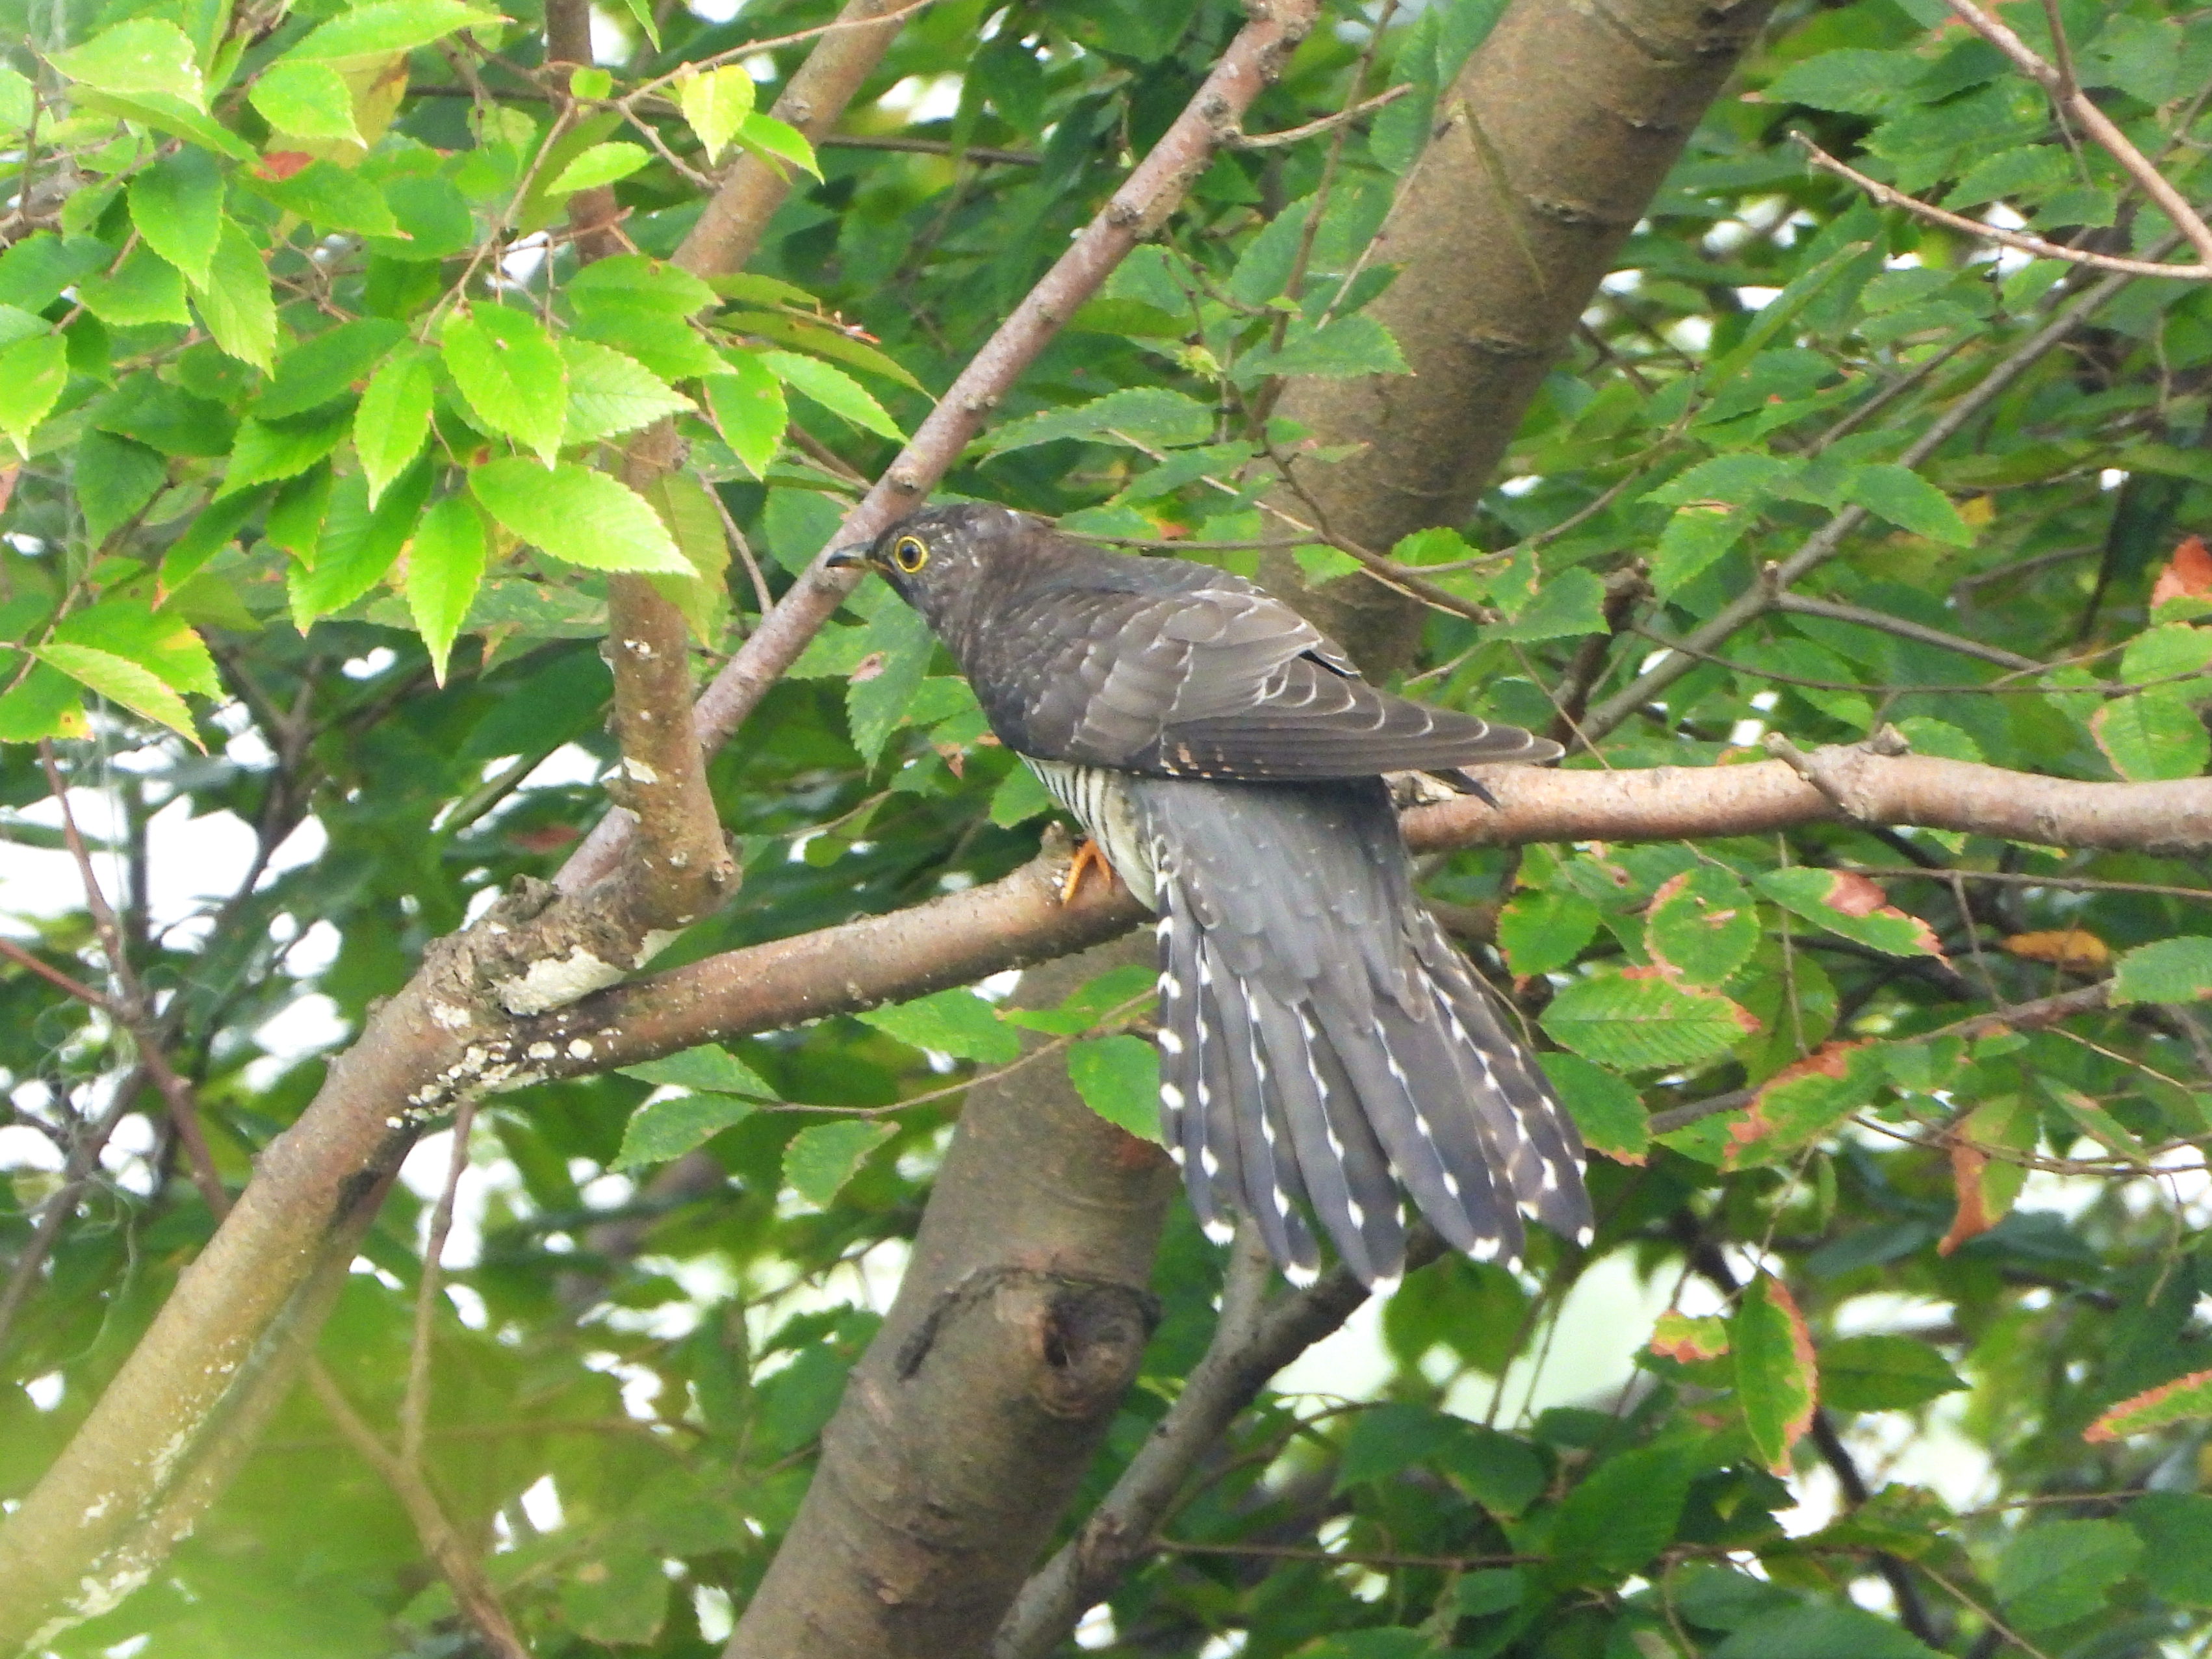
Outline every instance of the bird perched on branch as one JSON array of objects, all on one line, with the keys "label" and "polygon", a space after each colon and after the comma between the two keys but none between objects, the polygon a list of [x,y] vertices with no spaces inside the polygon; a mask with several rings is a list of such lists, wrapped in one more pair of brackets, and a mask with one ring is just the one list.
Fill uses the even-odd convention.
[{"label": "bird perched on branch", "polygon": [[1559,745],[1526,732],[1397,698],[1367,684],[1340,648],[1283,602],[1237,576],[1193,562],[1120,556],[1060,534],[1045,520],[991,505],[963,504],[918,512],[830,562],[874,568],[925,617],[957,659],[999,738],[1029,763],[1157,920],[1163,1127],[1201,1223],[1221,1237],[1231,1211],[1250,1216],[1278,1263],[1299,1280],[1319,1270],[1309,1208],[1352,1272],[1370,1285],[1395,1282],[1405,1256],[1399,1182],[1445,1239],[1475,1258],[1519,1261],[1524,1214],[1582,1242],[1591,1227],[1577,1130],[1540,1070],[1504,1026],[1503,1012],[1419,900],[1383,774],[1557,758]]}]

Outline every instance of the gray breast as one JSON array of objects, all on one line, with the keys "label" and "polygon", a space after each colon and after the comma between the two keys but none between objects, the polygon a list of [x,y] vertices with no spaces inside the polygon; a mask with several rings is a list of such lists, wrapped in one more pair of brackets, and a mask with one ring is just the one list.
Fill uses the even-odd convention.
[{"label": "gray breast", "polygon": [[1024,756],[1024,759],[1056,800],[1077,819],[1135,896],[1150,909],[1158,909],[1157,880],[1150,839],[1127,787],[1127,774],[1108,769]]}]

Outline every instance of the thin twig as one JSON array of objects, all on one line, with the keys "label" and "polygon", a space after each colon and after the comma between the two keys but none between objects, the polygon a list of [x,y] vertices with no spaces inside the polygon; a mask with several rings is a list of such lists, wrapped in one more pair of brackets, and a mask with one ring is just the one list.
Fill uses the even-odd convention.
[{"label": "thin twig", "polygon": [[1389,88],[1381,94],[1297,127],[1258,135],[1238,133],[1224,140],[1224,148],[1241,150],[1257,150],[1288,145],[1337,129],[1385,106],[1414,89],[1409,81]]},{"label": "thin twig", "polygon": [[433,1213],[422,1260],[407,1377],[399,1413],[401,1462],[417,1476],[422,1471],[422,1451],[430,1398],[431,1353],[435,1314],[441,1291],[442,1255],[451,1228],[458,1186],[469,1164],[470,1136],[477,1103],[476,1096],[464,1097],[456,1112],[447,1175]]}]

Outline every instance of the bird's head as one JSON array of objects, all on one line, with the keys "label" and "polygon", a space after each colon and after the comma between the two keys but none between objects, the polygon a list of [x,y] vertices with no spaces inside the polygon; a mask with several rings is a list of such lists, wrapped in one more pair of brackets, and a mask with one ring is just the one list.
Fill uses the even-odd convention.
[{"label": "bird's head", "polygon": [[989,588],[1001,557],[1018,558],[1018,538],[1051,528],[1043,520],[989,503],[963,503],[921,510],[891,524],[869,544],[837,549],[827,560],[831,568],[849,568],[864,566],[878,573],[942,634],[966,609],[973,596]]}]

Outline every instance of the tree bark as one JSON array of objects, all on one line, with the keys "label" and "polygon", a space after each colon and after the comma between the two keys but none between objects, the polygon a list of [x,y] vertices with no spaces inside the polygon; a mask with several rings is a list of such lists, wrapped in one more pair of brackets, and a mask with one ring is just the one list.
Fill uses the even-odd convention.
[{"label": "tree bark", "polygon": [[[726,1659],[948,1659],[982,1651],[1087,1468],[1136,1371],[1157,1309],[1146,1285],[1175,1178],[1166,1153],[1108,1123],[1082,1103],[1062,1066],[1048,1061],[972,1089],[923,1219],[911,1261],[884,1326],[852,1374],[802,1508],[729,1643]],[[1049,1007],[1100,970],[1133,959],[1123,942],[1059,960],[1024,980],[1023,1001]]]},{"label": "tree bark", "polygon": [[[1402,184],[1370,257],[1400,275],[1368,312],[1391,330],[1413,373],[1291,383],[1277,409],[1326,445],[1361,444],[1358,453],[1334,464],[1295,459],[1285,510],[1318,514],[1328,532],[1381,553],[1419,528],[1461,524],[1468,517],[1547,373],[1706,108],[1772,8],[1770,0],[1522,0],[1510,8],[1439,104],[1432,141]],[[1311,592],[1305,608],[1373,673],[1401,667],[1418,642],[1422,606],[1361,574]],[[1288,556],[1262,560],[1263,580],[1286,595],[1304,586]]]}]

